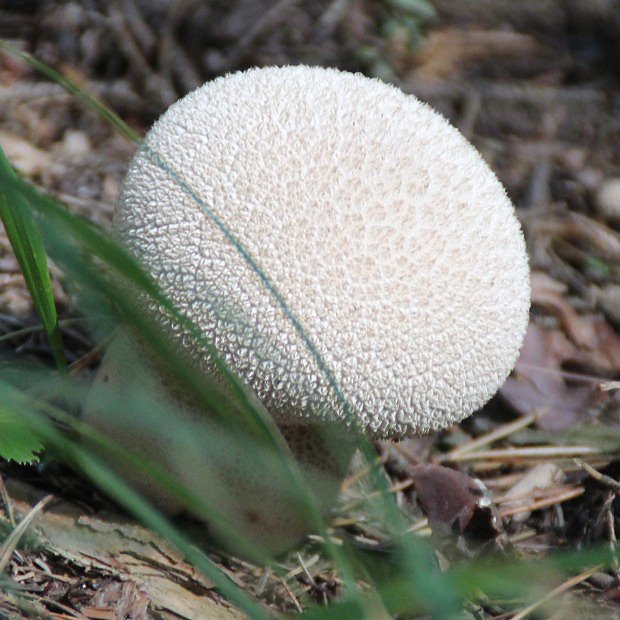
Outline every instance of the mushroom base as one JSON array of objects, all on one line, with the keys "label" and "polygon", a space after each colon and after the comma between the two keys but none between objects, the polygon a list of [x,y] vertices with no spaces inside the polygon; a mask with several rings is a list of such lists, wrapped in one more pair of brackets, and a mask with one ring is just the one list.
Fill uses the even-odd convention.
[{"label": "mushroom base", "polygon": [[[150,363],[141,346],[123,332],[112,341],[90,390],[83,412],[83,421],[104,433],[112,441],[172,476],[195,500],[188,504],[153,480],[146,471],[118,460],[110,464],[115,470],[166,514],[174,516],[187,512],[208,523],[210,533],[219,544],[237,554],[252,559],[283,554],[301,542],[308,534],[316,531],[316,524],[308,513],[297,489],[292,485],[290,473],[272,451],[240,441],[239,435],[228,432],[180,393],[180,389]],[[316,498],[322,513],[326,514],[334,504],[355,447],[353,441],[332,427],[291,426],[280,429],[298,464],[306,485]],[[239,534],[244,535],[249,544],[239,543]]]}]

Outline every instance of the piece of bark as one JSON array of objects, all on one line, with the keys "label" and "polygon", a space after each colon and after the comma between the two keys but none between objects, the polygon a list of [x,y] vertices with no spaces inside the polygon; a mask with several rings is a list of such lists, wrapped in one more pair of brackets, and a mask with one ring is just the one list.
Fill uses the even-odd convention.
[{"label": "piece of bark", "polygon": [[[232,607],[218,595],[210,582],[187,562],[164,540],[154,533],[123,516],[111,513],[88,515],[76,506],[63,500],[56,500],[38,519],[33,529],[46,550],[85,570],[97,569],[108,575],[135,583],[135,591],[150,600],[149,610],[161,618],[208,618],[218,620],[231,620],[245,617],[242,613]],[[20,481],[6,479],[6,486],[17,513],[21,518],[45,493]]]}]

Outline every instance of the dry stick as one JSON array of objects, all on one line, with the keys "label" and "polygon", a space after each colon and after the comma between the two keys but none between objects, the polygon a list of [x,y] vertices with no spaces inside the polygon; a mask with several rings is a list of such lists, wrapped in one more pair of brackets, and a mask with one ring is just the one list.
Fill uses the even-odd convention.
[{"label": "dry stick", "polygon": [[62,101],[71,99],[71,95],[59,84],[52,84],[44,82],[24,82],[17,84],[12,84],[10,87],[6,86],[0,86],[0,103],[14,102],[19,103],[23,101],[33,102],[38,99],[42,99],[48,101],[57,99]]},{"label": "dry stick", "polygon": [[515,495],[505,494],[493,498],[494,504],[511,503],[523,503],[524,500],[534,500],[534,498],[542,499],[568,491],[573,490],[575,487],[565,484],[560,484],[556,486],[542,487],[534,488]]},{"label": "dry stick", "polygon": [[300,565],[292,569],[286,574],[286,578],[290,579],[302,573],[303,571],[307,573],[309,568],[313,566],[319,561],[320,557],[318,554],[312,556],[304,563],[301,559],[300,553],[296,553],[300,561]]},{"label": "dry stick", "polygon": [[606,382],[603,382],[598,385],[599,389],[603,391],[614,391],[620,389],[620,381],[610,381]]},{"label": "dry stick", "polygon": [[[585,492],[582,486],[574,489],[570,489],[554,496],[538,500],[527,505],[521,505],[499,511],[502,518],[512,516],[525,512],[529,512],[562,503],[579,496]],[[407,532],[415,532],[419,535],[424,535],[430,533],[430,529],[426,531],[428,527],[428,518],[422,518],[408,528]]]},{"label": "dry stick", "polygon": [[135,0],[116,0],[116,4],[122,4],[118,8],[120,13],[124,15],[128,26],[134,38],[138,43],[140,47],[146,54],[150,54],[156,45],[156,37],[137,6]]},{"label": "dry stick", "polygon": [[605,516],[606,518],[606,527],[609,540],[609,546],[612,559],[612,564],[615,572],[618,573],[619,567],[618,557],[615,551],[617,547],[617,539],[615,527],[615,516],[612,507],[612,503],[615,498],[615,493],[611,492],[605,507],[606,512]]},{"label": "dry stick", "polygon": [[[21,599],[26,599],[33,602],[42,604],[59,609],[66,615],[62,616],[55,616],[51,615],[46,617],[52,618],[56,617],[80,620],[92,620],[92,617],[88,617],[84,615],[79,611],[71,608],[63,604],[56,600],[43,596],[20,590],[18,596]],[[19,607],[19,603],[17,601],[17,596],[9,594],[7,598],[11,598],[14,605]]]},{"label": "dry stick", "polygon": [[412,525],[408,528],[407,532],[419,532],[425,528],[428,527],[428,519],[427,517],[423,517],[417,521]]},{"label": "dry stick", "polygon": [[620,492],[620,483],[611,477],[601,473],[592,467],[592,466],[580,459],[575,458],[574,461],[577,466],[588,473],[593,478],[597,481],[618,493]]},{"label": "dry stick", "polygon": [[573,87],[533,86],[529,83],[500,82],[488,80],[476,80],[475,83],[463,80],[459,81],[451,80],[435,83],[416,81],[415,87],[408,90],[424,100],[438,98],[451,100],[460,99],[474,89],[482,95],[483,101],[530,104],[537,107],[555,103],[593,105],[606,105],[606,94],[600,89],[589,87]]},{"label": "dry stick", "polygon": [[[620,483],[611,477],[601,473],[585,462],[580,459],[574,459],[574,461],[579,468],[585,471],[598,482],[612,490],[612,494],[610,499],[612,499],[620,493]],[[615,552],[617,545],[614,517],[610,507],[611,501],[607,507],[607,528],[609,536],[610,548],[613,559],[614,570],[617,572],[619,567],[617,558]]]},{"label": "dry stick", "polygon": [[459,129],[468,140],[471,140],[474,134],[475,128],[482,105],[482,97],[478,91],[471,91],[463,95],[463,105],[464,109],[458,127]]},{"label": "dry stick", "polygon": [[521,429],[526,427],[533,423],[537,419],[538,415],[530,414],[513,422],[500,427],[473,440],[464,445],[460,446],[445,454],[437,458],[438,462],[458,460],[461,455],[471,452],[480,447],[491,443],[495,441],[506,437]]},{"label": "dry stick", "polygon": [[515,473],[500,475],[494,478],[489,478],[484,480],[484,484],[490,491],[507,488],[511,488],[513,486],[523,478],[524,472]]},{"label": "dry stick", "polygon": [[584,488],[578,487],[579,488],[572,489],[556,496],[535,501],[528,505],[505,509],[500,511],[500,515],[503,517],[512,516],[524,512],[528,512],[555,505],[579,496],[584,493]]},{"label": "dry stick", "polygon": [[515,544],[533,538],[538,535],[537,531],[533,529],[529,529],[512,536],[508,539],[511,544]]},{"label": "dry stick", "polygon": [[152,91],[157,93],[160,102],[167,105],[171,105],[177,98],[173,85],[158,74],[151,68],[142,51],[134,39],[125,22],[121,14],[115,9],[112,6],[109,10],[109,15],[106,21],[117,42],[119,47],[129,62],[130,66]]},{"label": "dry stick", "polygon": [[595,455],[602,454],[599,449],[588,446],[569,446],[563,447],[546,446],[542,447],[513,448],[488,450],[454,456],[449,460],[454,461],[487,460],[511,460],[530,459],[553,458],[568,458],[580,456]]},{"label": "dry stick", "polygon": [[376,463],[380,462],[380,457],[377,457],[376,460],[369,464],[365,465],[352,473],[350,476],[343,481],[340,487],[340,493],[348,489],[369,474]]},{"label": "dry stick", "polygon": [[318,27],[326,32],[326,34],[331,34],[338,25],[344,18],[352,3],[352,0],[332,0],[329,6],[326,8],[318,21]]},{"label": "dry stick", "polygon": [[191,91],[201,85],[203,81],[194,64],[181,46],[175,39],[175,35],[184,19],[195,11],[202,0],[178,0],[172,4],[168,10],[159,39],[158,54],[158,60],[161,73],[170,83],[174,83],[174,77],[177,77],[184,90]]},{"label": "dry stick", "polygon": [[278,578],[299,613],[303,613],[303,608],[299,602],[299,601],[295,595],[291,590],[288,585],[282,577]]},{"label": "dry stick", "polygon": [[545,604],[554,598],[575,586],[581,583],[590,577],[603,566],[602,565],[598,565],[581,573],[561,584],[538,601],[520,611],[520,612],[512,616],[511,620],[523,620],[534,611],[538,609]]},{"label": "dry stick", "polygon": [[[605,385],[604,378],[598,376],[582,373],[572,372],[560,369],[550,368],[524,362],[519,362],[519,368],[533,370],[539,373],[559,376],[565,379],[586,384],[592,384],[598,387]],[[618,383],[620,386],[620,382],[609,382],[612,383]]]},{"label": "dry stick", "polygon": [[261,596],[271,575],[271,566],[265,566],[262,571],[259,579],[256,586],[255,591],[257,596]]}]

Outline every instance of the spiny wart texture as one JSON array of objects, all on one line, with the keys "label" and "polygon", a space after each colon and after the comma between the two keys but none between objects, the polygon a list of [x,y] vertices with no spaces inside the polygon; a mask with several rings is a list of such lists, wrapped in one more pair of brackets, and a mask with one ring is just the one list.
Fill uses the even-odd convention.
[{"label": "spiny wart texture", "polygon": [[[280,424],[289,425],[321,418],[344,418],[342,405],[295,328],[230,236],[237,240],[271,280],[318,349],[366,431],[373,437],[398,437],[447,427],[474,412],[496,392],[514,365],[526,326],[529,306],[528,269],[523,237],[511,204],[497,179],[471,145],[444,119],[415,98],[381,82],[335,70],[301,67],[253,69],[214,80],[177,102],[155,124],[131,164],[115,218],[117,234],[184,313],[199,325],[228,363],[242,375]],[[179,343],[208,371],[208,355],[188,336],[177,329]]]}]

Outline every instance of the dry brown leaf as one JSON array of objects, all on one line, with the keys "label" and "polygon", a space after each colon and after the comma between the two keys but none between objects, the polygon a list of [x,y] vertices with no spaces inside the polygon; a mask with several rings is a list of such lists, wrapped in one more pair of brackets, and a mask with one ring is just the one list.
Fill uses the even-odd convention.
[{"label": "dry brown leaf", "polygon": [[545,273],[535,270],[531,275],[531,298],[533,306],[540,306],[556,316],[572,342],[581,347],[592,348],[596,345],[597,339],[595,329],[592,323],[577,313],[566,299],[567,286],[552,278]]},{"label": "dry brown leaf", "polygon": [[[564,481],[565,475],[563,470],[554,463],[542,463],[531,468],[505,493],[504,498],[509,500],[502,503],[502,509],[513,508],[520,506],[525,506],[535,499],[535,493],[555,486],[560,484]],[[527,520],[532,512],[525,511],[514,515],[511,520],[519,522]]]},{"label": "dry brown leaf", "polygon": [[570,341],[579,348],[579,360],[591,373],[614,374],[620,372],[620,337],[612,327],[599,315],[590,314],[584,315],[577,313],[565,297],[567,290],[566,286],[542,272],[533,272],[531,277],[532,299],[532,304],[548,311],[555,315]]},{"label": "dry brown leaf", "polygon": [[422,464],[411,467],[408,472],[414,484],[420,506],[426,515],[434,535],[442,536],[457,534],[483,541],[496,538],[500,532],[500,521],[496,510],[484,485],[478,480],[448,467],[432,464]]},{"label": "dry brown leaf", "polygon": [[585,414],[590,400],[595,392],[595,386],[575,386],[567,384],[564,378],[562,367],[565,362],[581,362],[583,358],[578,349],[558,330],[544,330],[531,321],[526,333],[523,346],[513,374],[504,384],[500,391],[503,398],[517,411],[523,415],[535,414],[539,415],[538,426],[544,430],[555,432],[569,428],[577,423],[586,421]]}]

